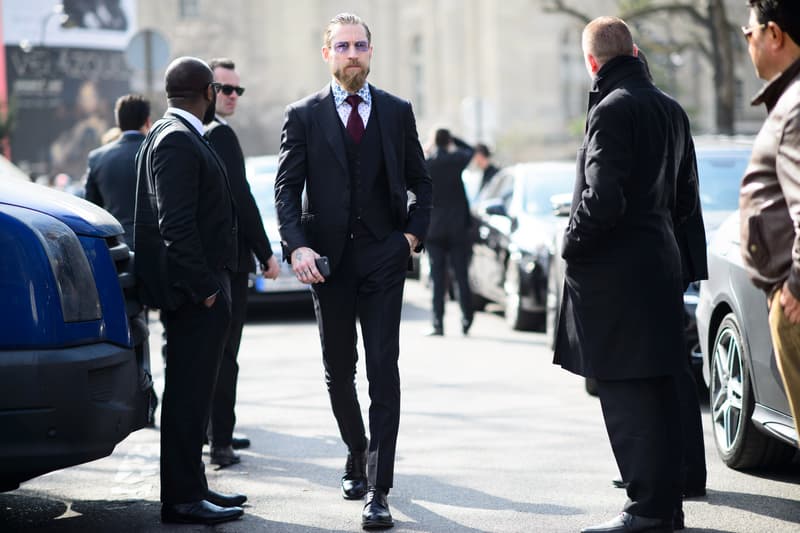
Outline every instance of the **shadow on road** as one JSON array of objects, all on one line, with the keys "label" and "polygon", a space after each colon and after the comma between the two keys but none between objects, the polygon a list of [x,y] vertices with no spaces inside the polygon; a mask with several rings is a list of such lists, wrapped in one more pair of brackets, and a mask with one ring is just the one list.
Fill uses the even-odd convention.
[{"label": "shadow on road", "polygon": [[[793,500],[777,497],[725,491],[708,490],[707,503],[712,506],[729,507],[772,518],[782,520],[787,522],[800,524],[800,507],[797,500]],[[786,481],[797,483],[798,479],[796,476]],[[777,479],[771,476],[762,476],[771,479]]]}]

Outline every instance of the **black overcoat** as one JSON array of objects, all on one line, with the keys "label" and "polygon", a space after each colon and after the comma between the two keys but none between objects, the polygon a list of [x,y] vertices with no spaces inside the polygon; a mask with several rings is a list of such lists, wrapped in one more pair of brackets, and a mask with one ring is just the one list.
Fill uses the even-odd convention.
[{"label": "black overcoat", "polygon": [[577,173],[571,213],[562,251],[566,263],[565,282],[556,341],[554,362],[577,374],[602,379],[632,379],[677,374],[685,363],[686,350],[682,296],[685,281],[704,276],[705,263],[692,266],[690,254],[680,257],[688,227],[697,230],[700,211],[695,154],[687,116],[678,103],[657,89],[648,79],[642,63],[635,57],[621,56],[610,60],[599,72],[590,97],[585,138],[577,159]]}]

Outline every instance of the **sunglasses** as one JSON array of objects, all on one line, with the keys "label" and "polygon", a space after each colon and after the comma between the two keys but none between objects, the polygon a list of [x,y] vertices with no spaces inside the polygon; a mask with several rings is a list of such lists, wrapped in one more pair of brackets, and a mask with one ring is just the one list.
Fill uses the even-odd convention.
[{"label": "sunglasses", "polygon": [[[350,48],[351,43],[342,41],[343,42],[339,42],[333,43],[332,48],[337,54],[343,54],[347,53]],[[352,43],[356,51],[360,53],[364,53],[369,52],[370,46],[368,41],[357,41]]]},{"label": "sunglasses", "polygon": [[228,84],[222,84],[218,92],[222,92],[224,95],[229,96],[234,92],[239,96],[243,94],[246,88],[239,86],[235,86]]},{"label": "sunglasses", "polygon": [[757,28],[763,28],[768,26],[768,23],[759,24],[754,26],[742,26],[741,29],[746,41],[749,43],[753,33]]}]

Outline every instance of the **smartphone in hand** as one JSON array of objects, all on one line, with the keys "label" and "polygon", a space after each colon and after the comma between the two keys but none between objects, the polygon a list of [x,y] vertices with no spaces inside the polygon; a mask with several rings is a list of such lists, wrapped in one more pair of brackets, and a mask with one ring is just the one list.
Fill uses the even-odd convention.
[{"label": "smartphone in hand", "polygon": [[320,275],[327,278],[330,274],[330,266],[328,258],[329,257],[323,256],[315,259],[315,264],[318,271]]}]

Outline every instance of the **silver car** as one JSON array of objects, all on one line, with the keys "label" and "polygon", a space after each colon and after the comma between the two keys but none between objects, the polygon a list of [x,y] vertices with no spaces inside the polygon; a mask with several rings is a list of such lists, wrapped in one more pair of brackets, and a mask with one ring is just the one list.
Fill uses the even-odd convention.
[{"label": "silver car", "polygon": [[723,461],[731,468],[740,469],[780,465],[789,462],[797,450],[798,436],[793,426],[788,403],[773,353],[768,323],[767,295],[751,283],[744,268],[740,253],[739,216],[737,211],[728,217],[716,233],[709,248],[709,280],[702,281],[696,313],[700,347],[703,355],[703,377],[709,388],[711,418],[716,447]]},{"label": "silver car", "polygon": [[245,161],[246,173],[249,184],[262,218],[267,235],[270,239],[272,250],[280,266],[280,272],[278,278],[274,280],[265,279],[261,274],[261,270],[250,276],[250,289],[248,297],[248,306],[253,306],[292,302],[311,302],[310,286],[298,281],[289,264],[283,261],[281,246],[274,203],[274,184],[278,166],[278,159],[276,155],[247,157]]}]

